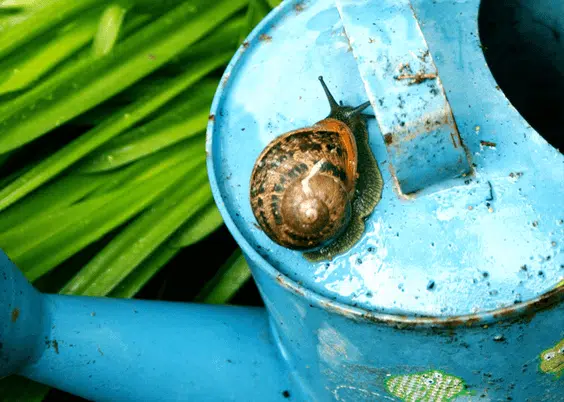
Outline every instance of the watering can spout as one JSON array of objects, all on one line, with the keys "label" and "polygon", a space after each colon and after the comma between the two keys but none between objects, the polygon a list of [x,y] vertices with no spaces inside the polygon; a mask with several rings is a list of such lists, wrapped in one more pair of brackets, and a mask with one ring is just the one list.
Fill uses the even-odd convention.
[{"label": "watering can spout", "polygon": [[220,305],[211,305],[42,294],[32,287],[19,270],[0,251],[0,377],[16,374],[93,401],[153,401],[158,400],[233,401],[285,400],[291,392],[288,378],[273,339],[266,311],[260,308]]}]

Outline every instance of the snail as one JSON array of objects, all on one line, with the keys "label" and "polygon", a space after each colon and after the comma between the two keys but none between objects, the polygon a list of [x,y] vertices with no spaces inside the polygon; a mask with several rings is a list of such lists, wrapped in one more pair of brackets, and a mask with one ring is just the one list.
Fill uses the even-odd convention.
[{"label": "snail", "polygon": [[369,146],[366,119],[373,116],[361,113],[370,105],[369,100],[356,107],[338,104],[327,87],[321,75],[319,79],[330,106],[330,115],[311,126],[298,129],[285,133],[271,141],[259,155],[252,171],[250,183],[250,200],[253,213],[261,229],[271,240],[284,247],[294,250],[301,250],[305,258],[311,261],[329,260],[351,248],[361,237],[364,230],[364,221],[371,214],[381,197],[383,183],[380,171]]}]

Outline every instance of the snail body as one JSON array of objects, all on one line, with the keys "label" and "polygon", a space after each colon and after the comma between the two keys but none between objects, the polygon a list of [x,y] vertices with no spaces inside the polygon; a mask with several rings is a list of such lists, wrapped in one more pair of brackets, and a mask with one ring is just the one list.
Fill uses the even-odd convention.
[{"label": "snail body", "polygon": [[[366,102],[356,107],[338,105],[323,80],[319,78],[332,110],[329,115],[311,126],[287,132],[271,141],[257,158],[251,177],[250,188],[250,197],[253,213],[261,228],[270,239],[286,248],[305,251],[304,255],[311,261],[327,258],[346,250],[360,238],[364,229],[364,220],[380,199],[382,180],[377,164],[368,147],[364,110],[371,104]],[[364,199],[366,184],[366,179],[374,179],[372,195],[368,194],[368,202]]]}]

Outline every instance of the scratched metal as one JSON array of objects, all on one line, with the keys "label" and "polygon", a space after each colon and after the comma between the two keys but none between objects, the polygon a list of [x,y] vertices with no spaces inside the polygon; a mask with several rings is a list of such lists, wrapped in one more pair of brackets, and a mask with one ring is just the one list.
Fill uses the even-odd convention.
[{"label": "scratched metal", "polygon": [[[479,0],[413,1],[412,5],[463,141],[473,164],[473,175],[463,180],[445,180],[430,191],[420,191],[415,198],[402,199],[394,189],[389,157],[378,121],[369,122],[370,143],[386,181],[382,200],[368,221],[365,236],[351,251],[327,263],[309,264],[298,253],[276,246],[255,226],[248,202],[248,178],[257,155],[268,142],[285,131],[310,124],[324,117],[329,109],[315,78],[322,73],[339,100],[355,105],[371,97],[359,70],[334,1],[287,2],[253,33],[227,70],[225,85],[218,92],[211,112],[220,116],[208,125],[209,168],[214,194],[227,225],[246,255],[271,318],[273,331],[294,378],[306,396],[301,400],[372,401],[402,400],[386,386],[387,379],[417,376],[430,370],[445,373],[446,378],[464,382],[468,391],[456,401],[520,400],[562,402],[563,384],[548,370],[541,370],[542,354],[554,349],[564,336],[564,287],[554,287],[563,279],[563,237],[564,161],[562,155],[530,127],[497,87],[484,59],[478,35]],[[539,13],[552,8],[531,0],[525,5]],[[364,21],[385,19],[376,6]],[[392,122],[399,108],[386,111]],[[372,100],[374,113],[378,107],[375,94]],[[398,31],[407,27],[408,23],[397,23]],[[404,108],[411,109],[415,105],[407,100]]]},{"label": "scratched metal", "polygon": [[[370,145],[379,163],[385,182],[381,201],[366,223],[366,232],[354,248],[329,262],[309,263],[298,253],[276,245],[256,226],[249,202],[249,178],[256,158],[269,141],[289,130],[309,125],[325,117],[329,109],[316,76],[323,75],[338,99],[350,104],[359,104],[368,97],[336,6],[332,1],[304,2],[297,10],[295,2],[286,3],[259,27],[233,59],[213,106],[216,121],[210,122],[208,144],[210,180],[215,187],[215,197],[229,228],[243,248],[256,250],[263,260],[290,279],[319,294],[345,304],[383,313],[449,317],[496,309],[533,299],[549,291],[562,277],[564,224],[560,199],[564,199],[564,171],[562,155],[525,122],[500,90],[486,65],[478,37],[478,1],[413,3],[414,8],[464,142],[475,166],[472,177],[445,182],[440,191],[424,192],[411,199],[402,199],[396,192],[383,136],[376,121],[369,121]],[[397,22],[397,30],[407,29],[410,24]],[[379,20],[379,8],[372,10],[374,22]],[[407,99],[403,110],[415,108]]]},{"label": "scratched metal", "polygon": [[408,194],[432,187],[453,186],[452,179],[461,179],[471,173],[470,163],[461,139],[437,69],[409,0],[384,0],[378,1],[338,0],[336,3],[361,76],[368,96],[370,100],[388,151],[389,162],[402,193]]},{"label": "scratched metal", "polygon": [[[177,401],[212,402],[220,401],[281,402],[296,394],[270,333],[269,318],[264,309],[255,307],[204,305],[156,301],[42,294],[32,287],[19,269],[12,264],[4,253],[0,250],[0,378],[14,373],[92,401],[102,402]],[[0,400],[5,401],[4,396],[0,390]]]}]

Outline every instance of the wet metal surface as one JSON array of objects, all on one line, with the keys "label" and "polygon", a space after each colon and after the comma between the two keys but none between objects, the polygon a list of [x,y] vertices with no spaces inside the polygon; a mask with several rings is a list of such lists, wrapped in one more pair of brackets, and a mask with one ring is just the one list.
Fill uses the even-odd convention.
[{"label": "wet metal surface", "polygon": [[372,104],[388,152],[390,165],[402,193],[409,194],[433,186],[439,185],[456,178],[461,179],[471,173],[471,167],[435,64],[409,0],[389,0],[375,1],[339,0],[336,3],[366,91]]},{"label": "wet metal surface", "polygon": [[[479,0],[412,1],[413,10],[387,28],[392,33],[390,46],[405,50],[405,41],[423,38],[429,52],[426,62],[414,55],[415,73],[388,73],[385,50],[366,51],[366,65],[359,66],[359,47],[371,48],[369,31],[386,19],[373,1],[373,14],[357,17],[364,21],[352,45],[334,1],[300,2],[299,14],[291,1],[256,30],[230,67],[228,84],[215,100],[213,110],[222,117],[209,125],[208,143],[210,176],[216,198],[227,225],[244,251],[271,318],[273,332],[294,379],[308,400],[357,401],[397,401],[410,399],[397,385],[401,381],[420,383],[430,375],[438,382],[446,379],[465,388],[451,388],[442,396],[457,395],[456,401],[482,401],[519,400],[561,402],[564,384],[555,380],[559,368],[546,362],[564,338],[564,287],[556,287],[564,278],[562,244],[564,229],[561,201],[564,197],[564,161],[561,154],[528,125],[508,101],[487,68],[478,35]],[[323,74],[339,100],[357,104],[369,97],[377,119],[369,122],[370,144],[385,177],[384,197],[368,221],[364,238],[351,251],[325,263],[309,264],[299,254],[274,245],[254,225],[248,202],[248,180],[254,158],[270,140],[288,130],[313,123],[326,115],[328,108],[316,85],[316,76]],[[393,143],[400,137],[400,146],[447,128],[453,121],[472,167],[472,174],[462,178],[435,165],[440,177],[423,182],[416,194],[404,198],[397,192],[395,165],[405,163],[414,150],[404,146],[405,155],[394,154]],[[411,93],[432,83],[441,85],[446,97],[436,96],[451,110],[453,119],[418,131],[412,139],[397,127],[398,104],[379,105],[378,96],[388,96],[379,86]],[[426,106],[443,116],[447,114],[406,96],[404,109],[419,122]],[[254,39],[263,33],[273,38],[267,45]],[[382,59],[371,71],[369,65],[377,53]],[[419,392],[433,393],[438,388],[428,385]],[[428,156],[428,147],[414,157]],[[446,158],[441,161],[447,165],[458,160]],[[453,153],[459,143],[451,141]]]},{"label": "wet metal surface", "polygon": [[[404,92],[427,87],[425,96],[431,96],[427,84],[441,82],[461,137],[472,160],[473,173],[468,177],[443,180],[407,199],[397,194],[393,165],[386,142],[393,144],[396,132],[391,137],[380,131],[380,119],[391,128],[399,107],[380,108],[376,94],[379,81],[369,75],[362,77],[337,6],[331,1],[305,1],[298,13],[290,1],[261,25],[240,50],[226,73],[226,83],[214,101],[213,112],[217,118],[209,124],[208,149],[211,180],[216,187],[216,200],[232,233],[245,248],[251,248],[286,277],[327,298],[380,313],[447,317],[479,313],[534,299],[547,292],[564,276],[564,218],[560,200],[564,198],[564,165],[562,155],[529,126],[510,104],[487,69],[478,35],[478,1],[413,2],[406,22],[396,21],[395,30],[404,32],[405,38],[421,38],[412,21],[415,14],[439,77],[409,86],[405,80],[390,82]],[[299,253],[276,246],[255,224],[249,201],[249,180],[254,161],[269,141],[287,131],[310,125],[326,116],[329,107],[316,79],[322,74],[338,100],[356,105],[371,97],[372,105],[366,113],[378,112],[381,117],[369,121],[370,145],[385,179],[382,199],[366,223],[366,233],[353,249],[329,261],[311,264]],[[404,110],[420,118],[421,105],[415,96],[405,97]],[[381,10],[375,9],[368,31],[379,25]],[[392,35],[389,46],[404,49],[404,40]],[[273,38],[267,42],[258,39],[263,33]],[[450,151],[458,151],[449,138]]]}]

